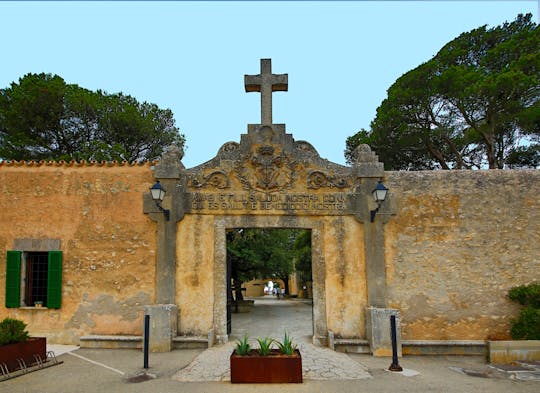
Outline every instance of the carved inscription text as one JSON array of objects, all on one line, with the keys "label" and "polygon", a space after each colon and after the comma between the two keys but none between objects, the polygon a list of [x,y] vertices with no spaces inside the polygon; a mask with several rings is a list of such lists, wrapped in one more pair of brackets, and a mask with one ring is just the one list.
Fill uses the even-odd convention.
[{"label": "carved inscription text", "polygon": [[202,211],[217,211],[221,210],[228,211],[232,210],[255,211],[267,211],[316,212],[318,211],[328,213],[333,212],[338,213],[344,213],[347,208],[347,194],[343,193],[310,194],[306,193],[269,194],[265,193],[209,193],[195,192],[191,194],[191,208],[193,212]]}]

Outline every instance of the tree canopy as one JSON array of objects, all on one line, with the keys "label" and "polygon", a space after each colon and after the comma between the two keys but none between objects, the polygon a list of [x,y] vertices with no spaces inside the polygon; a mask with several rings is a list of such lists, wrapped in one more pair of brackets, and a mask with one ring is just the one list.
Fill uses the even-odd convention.
[{"label": "tree canopy", "polygon": [[176,127],[172,112],[168,109],[160,109],[157,105],[146,102],[141,103],[131,96],[120,93],[110,94],[100,90],[95,92],[82,88],[75,84],[68,84],[58,75],[30,73],[19,79],[18,83],[14,82],[7,88],[0,90],[0,159],[9,160],[121,160],[131,161],[150,160],[158,158],[166,147],[172,144],[183,146],[186,140]]},{"label": "tree canopy", "polygon": [[444,46],[432,59],[401,76],[388,90],[388,95],[378,108],[369,130],[363,129],[346,140],[345,157],[350,164],[353,160],[354,150],[359,144],[368,144],[376,151],[386,168],[396,170],[501,168],[510,167],[537,167],[540,163],[540,30],[528,15],[518,15],[515,21],[489,29],[484,26],[462,34]]}]

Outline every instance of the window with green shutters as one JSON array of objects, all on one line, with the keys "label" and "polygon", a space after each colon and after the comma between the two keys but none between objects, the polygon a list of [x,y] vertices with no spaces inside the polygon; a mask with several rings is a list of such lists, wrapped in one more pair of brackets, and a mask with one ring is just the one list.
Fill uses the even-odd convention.
[{"label": "window with green shutters", "polygon": [[6,276],[6,288],[5,305],[9,308],[14,308],[24,306],[34,306],[38,303],[47,308],[61,308],[62,269],[62,251],[36,252],[7,251]]},{"label": "window with green shutters", "polygon": [[47,307],[52,308],[60,308],[61,304],[62,268],[62,251],[50,251],[48,254],[48,269],[47,292]]},{"label": "window with green shutters", "polygon": [[21,273],[21,260],[22,252],[18,251],[7,251],[6,276],[6,286],[5,303],[6,307],[11,308],[20,306],[20,295]]}]

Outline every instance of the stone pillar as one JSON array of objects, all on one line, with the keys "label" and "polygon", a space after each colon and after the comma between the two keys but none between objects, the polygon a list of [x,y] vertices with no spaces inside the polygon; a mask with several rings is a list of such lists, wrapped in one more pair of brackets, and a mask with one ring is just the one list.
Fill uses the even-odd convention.
[{"label": "stone pillar", "polygon": [[[150,315],[150,351],[155,352],[164,352],[172,350],[172,338],[177,336],[178,316],[178,308],[175,304],[176,292],[176,247],[177,223],[184,218],[184,203],[185,169],[181,161],[184,152],[178,146],[170,146],[162,156],[159,163],[154,167],[154,177],[161,182],[166,192],[161,210],[152,199],[147,189],[143,196],[143,210],[152,220],[157,222],[156,280],[155,305],[145,307],[145,315]],[[165,216],[162,209],[169,209],[169,221]]]},{"label": "stone pillar", "polygon": [[361,186],[357,188],[354,200],[354,211],[356,219],[362,223],[364,228],[364,245],[366,265],[367,294],[366,323],[366,335],[370,345],[371,353],[375,356],[392,356],[391,334],[390,327],[390,315],[396,315],[398,356],[401,356],[401,337],[399,311],[387,308],[386,266],[385,259],[385,226],[389,221],[391,216],[397,213],[396,200],[390,191],[378,211],[372,223],[370,217],[370,211],[376,209],[377,205],[372,196],[372,191],[376,185],[376,180],[384,178],[384,171],[383,164],[379,162],[378,158],[368,145],[359,145],[354,152],[355,161],[353,165],[352,172],[358,179],[362,179]]},{"label": "stone pillar", "polygon": [[384,308],[366,307],[366,330],[367,340],[369,341],[371,353],[375,356],[392,356],[391,328],[390,319],[392,315],[396,315],[396,329],[398,356],[402,357],[402,354],[400,320],[400,314],[397,309]]},{"label": "stone pillar", "polygon": [[144,306],[144,314],[150,316],[149,348],[150,352],[169,352],[172,348],[172,338],[177,336],[178,307],[173,304],[160,304],[158,305],[154,305]]}]

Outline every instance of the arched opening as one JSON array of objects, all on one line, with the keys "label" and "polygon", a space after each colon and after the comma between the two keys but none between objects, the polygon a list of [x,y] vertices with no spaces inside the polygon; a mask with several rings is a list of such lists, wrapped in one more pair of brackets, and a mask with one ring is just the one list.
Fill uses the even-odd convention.
[{"label": "arched opening", "polygon": [[234,340],[247,335],[252,338],[261,337],[283,338],[285,332],[297,340],[310,341],[313,334],[312,250],[311,230],[294,228],[235,228],[226,230],[227,252],[227,332]]},{"label": "arched opening", "polygon": [[[215,288],[214,315],[214,332],[218,341],[228,341],[229,337],[227,326],[227,301],[230,296],[231,291],[227,289],[228,276],[227,249],[227,233],[233,230],[237,231],[241,228],[258,229],[290,229],[307,230],[311,244],[312,284],[312,300],[308,300],[308,308],[311,307],[311,325],[309,329],[312,333],[312,342],[323,346],[327,344],[326,301],[325,288],[325,265],[321,239],[322,227],[321,223],[308,217],[292,217],[288,216],[270,217],[223,216],[216,219],[215,223],[214,284]],[[234,333],[232,325],[230,332]]]}]

